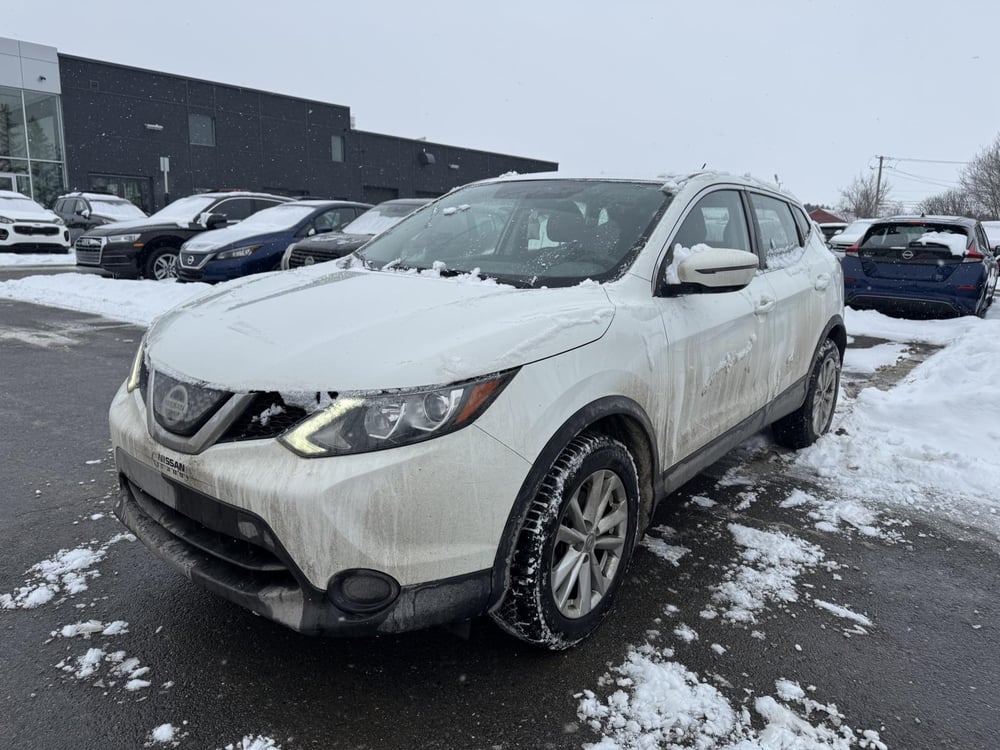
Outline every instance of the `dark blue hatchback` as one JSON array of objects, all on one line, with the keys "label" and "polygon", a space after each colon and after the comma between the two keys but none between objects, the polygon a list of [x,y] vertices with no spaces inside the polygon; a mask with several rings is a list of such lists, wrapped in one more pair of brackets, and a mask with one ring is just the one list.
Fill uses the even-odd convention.
[{"label": "dark blue hatchback", "polygon": [[305,237],[338,230],[370,208],[369,204],[351,202],[310,199],[290,202],[260,211],[232,226],[203,233],[185,243],[181,248],[176,267],[178,281],[217,282],[279,269],[282,254],[289,245]]},{"label": "dark blue hatchback", "polygon": [[962,217],[907,217],[901,216],[875,221],[857,243],[846,249],[842,263],[845,288],[845,304],[858,309],[874,309],[895,315],[924,316],[983,315],[992,303],[998,276],[997,261],[980,222]]}]

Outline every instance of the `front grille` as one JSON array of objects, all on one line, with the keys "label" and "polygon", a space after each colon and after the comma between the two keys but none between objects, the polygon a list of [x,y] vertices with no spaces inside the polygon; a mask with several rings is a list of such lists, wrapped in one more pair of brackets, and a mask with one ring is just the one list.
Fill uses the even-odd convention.
[{"label": "front grille", "polygon": [[52,225],[39,227],[24,225],[14,225],[14,232],[17,234],[32,236],[49,236],[59,234],[60,228]]},{"label": "front grille", "polygon": [[151,396],[153,413],[157,423],[172,434],[188,437],[194,435],[219,409],[231,394],[227,392],[209,388],[198,384],[179,380],[171,377],[162,372],[155,372],[152,381]]},{"label": "front grille", "polygon": [[307,249],[293,248],[289,256],[288,263],[289,268],[295,268],[336,259],[346,254],[337,251],[322,249]]},{"label": "front grille", "polygon": [[103,242],[98,238],[83,236],[77,239],[75,245],[77,260],[78,264],[95,265],[99,265],[101,261]]},{"label": "front grille", "polygon": [[307,416],[307,412],[302,407],[287,405],[277,392],[258,393],[243,413],[230,427],[218,442],[235,442],[247,440],[274,438],[296,424]]}]

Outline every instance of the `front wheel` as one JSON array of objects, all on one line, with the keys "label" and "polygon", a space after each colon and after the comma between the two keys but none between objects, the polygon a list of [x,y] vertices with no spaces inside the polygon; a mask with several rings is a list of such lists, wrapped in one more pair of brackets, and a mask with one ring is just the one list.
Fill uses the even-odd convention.
[{"label": "front wheel", "polygon": [[177,278],[178,249],[168,247],[161,247],[153,251],[148,257],[145,263],[143,273],[147,279],[163,280]]},{"label": "front wheel", "polygon": [[566,649],[590,635],[609,611],[628,565],[635,542],[639,503],[637,470],[630,452],[623,443],[603,434],[584,434],[573,439],[553,464],[530,507],[516,539],[504,599],[491,616],[505,630],[524,641],[553,650]]},{"label": "front wheel", "polygon": [[787,448],[798,449],[812,444],[829,429],[836,406],[839,389],[841,362],[840,351],[831,339],[827,339],[820,348],[809,377],[805,401],[799,409],[774,423],[772,430],[777,443]]}]

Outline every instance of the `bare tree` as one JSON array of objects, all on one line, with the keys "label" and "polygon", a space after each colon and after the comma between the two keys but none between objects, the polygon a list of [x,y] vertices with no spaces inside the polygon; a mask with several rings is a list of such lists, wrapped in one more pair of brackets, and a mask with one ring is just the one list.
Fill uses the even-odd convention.
[{"label": "bare tree", "polygon": [[1000,136],[997,136],[993,143],[981,151],[963,172],[961,179],[962,186],[974,202],[981,213],[993,218],[1000,218]]},{"label": "bare tree", "polygon": [[976,203],[968,192],[960,188],[955,188],[930,197],[921,202],[918,207],[919,211],[926,214],[964,216],[979,219],[982,212],[978,210]]},{"label": "bare tree", "polygon": [[875,174],[866,175],[862,174],[855,177],[851,184],[841,191],[840,209],[859,218],[866,218],[877,217],[884,213],[883,208],[889,206],[890,202],[891,186],[884,178],[877,192],[877,179]]}]

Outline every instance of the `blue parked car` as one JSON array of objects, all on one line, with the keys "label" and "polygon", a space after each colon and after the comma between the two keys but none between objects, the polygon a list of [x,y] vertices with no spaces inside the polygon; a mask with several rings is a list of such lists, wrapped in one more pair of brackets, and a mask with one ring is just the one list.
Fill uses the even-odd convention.
[{"label": "blue parked car", "polygon": [[289,245],[305,237],[338,230],[369,209],[371,204],[341,201],[307,199],[289,202],[257,212],[235,225],[203,233],[182,244],[176,268],[178,281],[218,282],[278,269],[283,253]]},{"label": "blue parked car", "polygon": [[969,218],[949,216],[918,217],[900,216],[875,221],[856,243],[846,249],[842,264],[845,288],[845,304],[857,309],[876,309],[890,314],[924,316],[983,315],[992,303],[998,277],[998,266],[995,254],[1000,248],[991,248],[981,223]]}]

